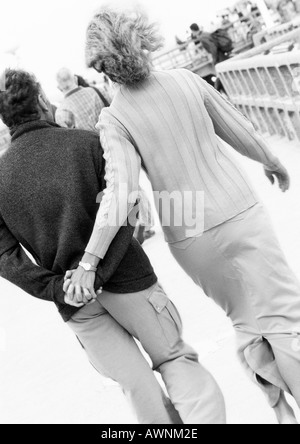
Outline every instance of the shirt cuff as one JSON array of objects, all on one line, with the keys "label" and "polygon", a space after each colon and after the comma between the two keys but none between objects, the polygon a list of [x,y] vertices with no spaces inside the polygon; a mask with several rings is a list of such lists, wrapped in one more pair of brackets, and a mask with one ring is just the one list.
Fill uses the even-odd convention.
[{"label": "shirt cuff", "polygon": [[89,243],[85,250],[87,254],[88,253],[97,257],[101,260],[105,257],[108,250],[117,233],[120,228],[109,228],[107,227],[100,229],[96,226],[92,235]]},{"label": "shirt cuff", "polygon": [[276,162],[264,166],[267,171],[275,172],[280,170],[281,168],[281,163],[279,159],[276,159]]}]

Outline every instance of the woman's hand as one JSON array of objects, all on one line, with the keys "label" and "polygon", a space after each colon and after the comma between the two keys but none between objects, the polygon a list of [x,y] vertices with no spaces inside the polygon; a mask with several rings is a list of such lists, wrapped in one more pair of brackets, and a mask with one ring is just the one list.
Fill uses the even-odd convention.
[{"label": "woman's hand", "polygon": [[65,281],[63,289],[66,294],[67,303],[70,305],[79,306],[90,304],[95,302],[97,298],[97,295],[95,291],[96,272],[86,271],[80,266],[76,269],[78,270],[68,271],[66,274]]},{"label": "woman's hand", "polygon": [[69,298],[67,294],[65,297],[65,304],[78,308],[81,308],[85,305],[82,303],[77,303],[74,301],[70,299]]},{"label": "woman's hand", "polygon": [[290,177],[288,172],[286,168],[282,165],[279,168],[273,171],[266,168],[265,169],[265,173],[267,177],[273,186],[275,183],[275,178],[277,178],[281,191],[285,193],[286,192],[290,189]]}]

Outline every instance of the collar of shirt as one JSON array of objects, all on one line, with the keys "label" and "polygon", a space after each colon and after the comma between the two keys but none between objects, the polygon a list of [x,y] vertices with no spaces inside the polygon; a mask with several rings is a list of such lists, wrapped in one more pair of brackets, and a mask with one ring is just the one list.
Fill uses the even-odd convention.
[{"label": "collar of shirt", "polygon": [[34,120],[22,124],[12,128],[10,132],[12,137],[12,141],[14,141],[18,138],[24,134],[29,132],[52,127],[57,128],[61,128],[54,122],[52,122],[44,120]]},{"label": "collar of shirt", "polygon": [[65,96],[65,98],[67,98],[76,93],[82,89],[82,87],[76,87],[76,88],[68,92]]}]

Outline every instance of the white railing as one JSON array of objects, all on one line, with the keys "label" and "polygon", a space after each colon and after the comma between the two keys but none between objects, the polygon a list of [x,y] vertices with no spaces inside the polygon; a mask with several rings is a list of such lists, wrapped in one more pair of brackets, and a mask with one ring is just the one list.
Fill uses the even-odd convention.
[{"label": "white railing", "polygon": [[255,46],[259,46],[263,43],[268,42],[283,35],[285,35],[290,32],[300,27],[300,16],[288,23],[285,23],[281,25],[272,27],[273,28],[266,29],[258,33],[254,36],[254,42]]},{"label": "white railing", "polygon": [[153,58],[153,64],[156,70],[165,70],[185,68],[197,73],[202,76],[205,76],[211,74],[216,74],[212,56],[209,54],[203,53],[203,51],[197,49],[195,45],[187,43],[188,44],[184,44],[180,47],[160,53],[159,55]]},{"label": "white railing", "polygon": [[[254,125],[261,133],[276,134],[286,137],[290,140],[300,139],[300,44],[300,29],[291,32],[242,55],[232,59],[217,66],[217,71],[231,102],[252,121]],[[294,46],[293,50],[289,49]]]}]

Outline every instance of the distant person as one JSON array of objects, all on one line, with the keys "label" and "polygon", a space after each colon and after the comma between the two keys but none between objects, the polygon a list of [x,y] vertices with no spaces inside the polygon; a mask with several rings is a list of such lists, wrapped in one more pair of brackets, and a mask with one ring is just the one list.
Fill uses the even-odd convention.
[{"label": "distant person", "polygon": [[212,55],[215,66],[216,65],[228,59],[233,48],[233,43],[226,30],[219,29],[212,33],[205,32],[196,24],[192,24],[190,28],[192,32],[191,38],[195,43],[196,46],[202,45],[208,53]]},{"label": "distant person", "polygon": [[233,25],[233,24],[229,18],[229,15],[223,15],[222,18],[222,22],[221,24],[222,28],[227,30],[231,28]]},{"label": "distant person", "polygon": [[[214,51],[215,49],[215,43],[211,41],[211,46],[206,45],[206,48],[202,43],[202,48],[201,45],[202,41],[201,39],[201,35],[203,38],[203,32],[197,24],[193,24],[190,28],[192,32],[191,37],[191,38],[195,45],[197,49],[197,54],[199,54],[201,50],[206,54],[208,54],[212,55],[212,46]],[[202,75],[202,78],[209,84],[214,87],[215,87],[216,81],[216,73],[214,67],[213,68],[209,74]],[[213,61],[213,65],[215,65],[214,60]]]},{"label": "distant person", "polygon": [[199,25],[195,23],[190,26],[191,34],[191,38],[194,42],[196,46],[200,45],[201,41],[201,36],[203,36],[203,29],[200,29]]},{"label": "distant person", "polygon": [[[219,29],[212,33],[205,32],[195,23],[190,26],[192,33],[191,37],[197,47],[202,46],[212,56],[215,67],[217,64],[229,59],[231,52],[233,48],[233,43],[226,30]],[[215,87],[218,91],[226,94],[225,88],[220,80],[212,75],[204,77],[204,78],[209,84]]]},{"label": "distant person", "polygon": [[83,77],[79,75],[75,75],[76,80],[77,78],[77,83],[79,87],[87,88],[91,88],[94,89],[103,103],[104,107],[109,107],[111,102],[109,98],[104,96],[106,95],[98,88],[94,85],[89,84]]},{"label": "distant person", "polygon": [[69,69],[63,68],[58,72],[57,77],[58,87],[64,94],[64,99],[58,108],[55,115],[56,123],[62,127],[89,130],[97,133],[96,124],[98,123],[100,114],[105,105],[95,90],[89,87],[85,88],[78,86],[77,80],[74,74]]}]

